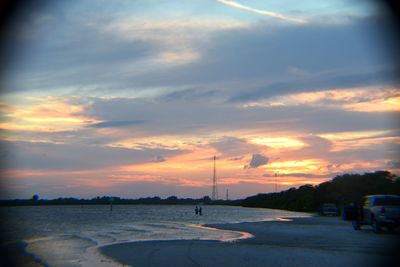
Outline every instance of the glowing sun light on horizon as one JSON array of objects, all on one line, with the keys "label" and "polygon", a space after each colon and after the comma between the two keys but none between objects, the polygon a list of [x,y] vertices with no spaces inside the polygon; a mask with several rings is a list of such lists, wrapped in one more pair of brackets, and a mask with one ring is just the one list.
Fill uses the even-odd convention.
[{"label": "glowing sun light on horizon", "polygon": [[300,148],[305,146],[306,145],[302,142],[293,138],[281,137],[272,137],[274,138],[266,137],[258,137],[256,138],[250,139],[250,142],[258,145],[262,145],[270,147],[275,149],[290,148]]}]

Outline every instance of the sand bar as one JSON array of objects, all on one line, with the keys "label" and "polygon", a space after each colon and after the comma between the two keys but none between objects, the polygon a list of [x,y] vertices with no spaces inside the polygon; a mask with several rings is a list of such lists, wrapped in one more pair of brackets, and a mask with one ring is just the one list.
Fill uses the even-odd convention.
[{"label": "sand bar", "polygon": [[368,227],[360,231],[354,231],[349,222],[340,220],[339,218],[312,217],[310,218],[298,218],[291,221],[278,221],[215,225],[210,226],[222,229],[239,231],[251,233],[255,237],[234,242],[228,242],[197,240],[152,241],[117,244],[101,247],[100,251],[106,256],[124,265],[141,267],[142,266],[172,266],[176,267],[185,266],[261,266],[321,266],[325,267],[338,266],[389,266],[389,261],[393,260],[393,256],[399,236],[398,232],[375,235]]}]

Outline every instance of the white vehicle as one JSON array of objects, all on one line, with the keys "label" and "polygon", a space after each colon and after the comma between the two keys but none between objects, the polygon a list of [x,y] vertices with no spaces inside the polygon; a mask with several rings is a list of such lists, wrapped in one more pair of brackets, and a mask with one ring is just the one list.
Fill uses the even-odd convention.
[{"label": "white vehicle", "polygon": [[364,197],[355,220],[353,222],[353,228],[358,231],[362,225],[371,225],[375,233],[381,232],[383,227],[385,227],[392,230],[400,225],[400,196],[392,195],[370,195]]}]

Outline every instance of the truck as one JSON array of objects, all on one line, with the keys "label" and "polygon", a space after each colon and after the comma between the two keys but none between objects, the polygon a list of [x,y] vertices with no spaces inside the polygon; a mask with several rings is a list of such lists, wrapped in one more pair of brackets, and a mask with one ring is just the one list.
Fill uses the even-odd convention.
[{"label": "truck", "polygon": [[375,233],[380,233],[384,227],[389,230],[393,230],[400,225],[400,196],[396,195],[370,195],[363,197],[361,202],[359,206],[354,208],[354,212],[352,215],[352,225],[355,230],[360,230],[361,226],[370,225]]}]

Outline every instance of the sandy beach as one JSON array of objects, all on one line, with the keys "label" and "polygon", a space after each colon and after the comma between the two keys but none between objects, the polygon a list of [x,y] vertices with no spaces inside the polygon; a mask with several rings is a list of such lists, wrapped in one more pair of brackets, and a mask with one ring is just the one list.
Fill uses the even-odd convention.
[{"label": "sandy beach", "polygon": [[290,221],[275,221],[248,223],[213,225],[208,226],[221,229],[239,231],[251,233],[255,237],[231,242],[226,242],[202,240],[184,240],[133,242],[106,246],[100,248],[100,252],[106,256],[124,265],[131,266],[176,266],[269,266],[322,266],[326,267],[341,266],[390,266],[398,244],[399,236],[398,232],[394,233],[374,234],[368,226],[360,231],[353,231],[350,222],[344,221],[336,217],[312,217],[310,218],[297,218]]}]

